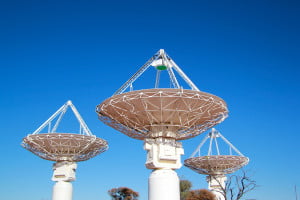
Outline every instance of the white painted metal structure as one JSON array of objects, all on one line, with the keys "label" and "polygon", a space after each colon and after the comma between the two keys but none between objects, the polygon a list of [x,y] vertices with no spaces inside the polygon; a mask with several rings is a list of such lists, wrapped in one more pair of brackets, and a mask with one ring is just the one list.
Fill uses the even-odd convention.
[{"label": "white painted metal structure", "polygon": [[[197,136],[206,130],[223,121],[227,116],[228,110],[225,102],[219,97],[200,91],[195,85],[184,73],[174,61],[161,49],[149,60],[127,81],[109,98],[96,107],[96,111],[101,121],[115,129],[133,138],[137,139],[144,140],[144,149],[148,151],[147,156],[146,167],[153,170],[149,178],[149,200],[179,200],[179,178],[174,170],[181,167],[181,156],[184,152],[181,143],[177,141]],[[156,75],[154,88],[138,90],[133,90],[133,84],[150,66],[157,70]],[[160,81],[162,71],[167,71],[171,84],[170,88],[159,88],[161,81]],[[184,89],[180,83],[174,72],[178,74],[185,83],[188,88]],[[130,91],[125,92],[128,88]]]},{"label": "white painted metal structure", "polygon": [[[239,150],[235,147],[219,132],[214,128],[210,131],[200,143],[196,149],[189,158],[184,161],[184,165],[188,167],[198,173],[208,175],[206,179],[208,183],[208,189],[212,190],[215,194],[219,200],[225,200],[224,191],[226,184],[226,174],[232,173],[236,171],[242,167],[248,164],[249,158],[244,156]],[[222,139],[229,148],[228,151],[229,153],[222,154],[218,139]],[[207,154],[201,156],[201,149],[208,140],[209,144]],[[196,158],[196,154],[198,154]]]},{"label": "white painted metal structure", "polygon": [[[71,101],[68,101],[60,108],[34,132],[23,139],[22,146],[33,153],[42,158],[47,160],[56,161],[53,165],[53,173],[52,180],[56,182],[53,188],[52,200],[72,200],[72,186],[71,181],[75,181],[75,173],[77,166],[76,162],[87,160],[107,150],[108,146],[107,142],[105,140],[98,138],[92,134],[88,127]],[[57,133],[57,129],[62,119],[68,108],[70,106],[79,123],[80,127],[79,133],[75,134],[69,133]],[[46,133],[41,133],[47,126],[49,131]],[[51,127],[51,122],[55,122],[53,127]]]},{"label": "white painted metal structure", "polygon": [[[182,88],[182,85],[180,85],[178,80],[175,75],[174,70],[178,73],[183,80],[189,85],[191,90],[193,90],[200,91],[197,87],[187,76],[180,68],[167,54],[163,49],[160,49],[157,53],[148,60],[137,72],[118,89],[114,94],[114,95],[121,94],[127,89],[130,87],[131,91],[133,88],[133,84],[147,69],[151,67],[155,67],[157,70],[156,76],[155,87],[153,88],[159,88],[160,79],[160,75],[162,71],[167,70],[170,79],[172,84],[172,87],[178,89]],[[163,66],[165,68],[159,68]]]}]

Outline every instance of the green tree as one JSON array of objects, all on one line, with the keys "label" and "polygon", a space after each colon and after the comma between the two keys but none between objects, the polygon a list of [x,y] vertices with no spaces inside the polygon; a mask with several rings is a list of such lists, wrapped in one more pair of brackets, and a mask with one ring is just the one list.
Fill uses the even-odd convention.
[{"label": "green tree", "polygon": [[112,200],[138,200],[139,194],[139,193],[134,191],[134,190],[131,189],[126,187],[120,187],[118,188],[113,188],[108,191],[108,194],[111,196]]},{"label": "green tree", "polygon": [[210,191],[205,189],[198,189],[200,190],[195,190],[189,191],[185,200],[216,200],[216,196]]},{"label": "green tree", "polygon": [[192,186],[192,183],[188,180],[180,180],[180,200],[185,200],[187,195],[189,192]]}]

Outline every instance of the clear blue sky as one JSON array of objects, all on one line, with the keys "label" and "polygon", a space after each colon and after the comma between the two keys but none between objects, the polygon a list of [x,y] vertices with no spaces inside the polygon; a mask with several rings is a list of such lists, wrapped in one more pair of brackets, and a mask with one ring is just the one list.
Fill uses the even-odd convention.
[{"label": "clear blue sky", "polygon": [[[108,200],[107,190],[120,186],[127,186],[139,192],[142,200],[147,200],[147,180],[150,173],[144,166],[146,155],[142,142],[130,138],[101,123],[97,118],[94,107],[113,94],[129,77],[157,51],[162,48],[166,51],[201,90],[217,95],[226,101],[230,112],[228,118],[216,128],[251,160],[247,168],[253,172],[252,178],[261,186],[249,196],[261,200],[272,200],[295,199],[294,186],[300,191],[300,153],[299,112],[300,92],[299,88],[300,62],[300,6],[298,1],[282,0],[251,0],[226,1],[222,0],[150,1],[65,1],[11,1],[0,2],[0,92],[1,122],[0,131],[1,137],[0,200],[50,200],[53,183],[50,179],[52,175],[51,162],[41,159],[22,148],[20,144],[23,137],[32,132],[65,102],[71,99],[83,117],[93,133],[109,142],[110,150],[86,162],[78,163],[77,179],[74,183],[74,200]],[[180,176],[192,181],[194,189],[206,187],[205,177],[184,167],[177,171]],[[204,136],[200,136],[182,142],[186,151],[181,160],[187,159]]]}]

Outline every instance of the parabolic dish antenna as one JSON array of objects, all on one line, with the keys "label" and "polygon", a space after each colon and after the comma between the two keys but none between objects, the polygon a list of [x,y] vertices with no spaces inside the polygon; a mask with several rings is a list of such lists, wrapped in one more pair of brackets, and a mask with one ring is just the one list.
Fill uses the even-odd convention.
[{"label": "parabolic dish antenna", "polygon": [[[248,164],[249,158],[244,156],[239,150],[235,147],[219,132],[214,128],[212,128],[212,131],[205,137],[191,156],[190,158],[185,160],[184,163],[185,166],[201,174],[212,175],[228,174],[232,173],[236,171],[242,167]],[[222,154],[220,150],[219,143],[221,142],[216,142],[218,138],[223,140],[227,144],[229,148],[229,154]],[[210,139],[209,143],[209,147],[207,155],[201,155],[194,157],[198,152],[200,155],[200,150],[207,140]],[[213,154],[213,148],[215,144],[215,154]]]},{"label": "parabolic dish antenna", "polygon": [[[107,150],[108,149],[108,145],[106,141],[97,137],[91,133],[88,127],[71,101],[68,101],[60,108],[34,132],[23,139],[22,146],[36,155],[46,160],[55,161],[53,165],[53,173],[52,180],[56,182],[54,185],[52,195],[52,200],[72,200],[73,188],[71,182],[76,180],[75,174],[77,166],[76,162],[87,160]],[[78,121],[80,126],[79,132],[78,134],[62,132],[64,133],[57,132],[58,127],[68,108],[70,107]],[[41,132],[47,127],[48,127],[48,132]]]},{"label": "parabolic dish antenna", "polygon": [[201,133],[224,120],[227,113],[226,103],[219,97],[206,93],[195,90],[177,89],[147,89],[143,90],[134,91],[112,96],[112,97],[106,100],[97,107],[97,111],[100,120],[123,133],[133,138],[138,139],[165,137],[174,138],[177,140],[187,139],[195,136]]},{"label": "parabolic dish antenna", "polygon": [[186,160],[185,161],[185,166],[186,166],[200,174],[213,175],[224,174],[228,174],[232,173],[236,171],[243,166],[247,164],[249,160],[248,159],[247,157],[230,155],[213,155],[211,156],[205,156],[190,158]]},{"label": "parabolic dish antenna", "polygon": [[[106,141],[95,136],[91,132],[75,107],[70,100],[60,108],[46,121],[34,132],[23,139],[22,146],[36,155],[44,159],[54,161],[70,161],[74,162],[83,161],[87,160],[107,150],[108,149],[108,145]],[[68,108],[70,107],[78,120],[80,127],[80,133],[76,134],[72,133],[56,133],[57,128]],[[39,133],[47,127],[48,125],[48,133]],[[51,127],[51,122],[55,122],[54,125],[55,126]]]},{"label": "parabolic dish antenna", "polygon": [[[184,165],[189,168],[198,173],[207,175],[206,180],[208,183],[208,189],[212,191],[216,196],[216,200],[225,200],[226,198],[226,182],[227,179],[226,174],[232,173],[236,171],[242,167],[248,164],[249,158],[244,156],[239,150],[235,147],[219,132],[214,128],[213,128],[200,143],[189,159],[184,160]],[[205,145],[206,141],[209,141],[207,154],[202,155],[205,149],[201,148]],[[229,151],[228,153],[223,151],[225,147],[220,145],[221,142],[225,143],[225,145]]]},{"label": "parabolic dish antenna", "polygon": [[[211,94],[200,91],[169,56],[165,52],[164,50],[160,50],[135,73],[121,88],[116,91],[114,95],[97,106],[96,111],[101,121],[119,131],[133,138],[142,140],[148,138],[157,138],[159,137],[172,138],[176,140],[183,140],[196,136],[224,120],[227,116],[228,112],[226,104],[222,99]],[[155,85],[152,89],[133,90],[133,83],[151,66],[157,69]],[[160,78],[163,71],[167,72],[171,81],[171,88],[159,88]],[[178,74],[189,88],[183,90],[183,84],[180,84],[174,73]],[[123,91],[130,88],[128,93]]]}]

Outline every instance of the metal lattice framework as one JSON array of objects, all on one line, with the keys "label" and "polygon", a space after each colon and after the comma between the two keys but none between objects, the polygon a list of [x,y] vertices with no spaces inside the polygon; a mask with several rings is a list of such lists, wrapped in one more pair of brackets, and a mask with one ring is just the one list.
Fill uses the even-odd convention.
[{"label": "metal lattice framework", "polygon": [[[91,132],[75,107],[70,100],[60,108],[47,120],[35,131],[31,134],[24,138],[21,145],[26,149],[30,151],[36,155],[44,159],[54,161],[68,161],[75,162],[87,160],[107,150],[108,149],[108,145],[106,141],[95,136]],[[62,118],[70,106],[79,123],[80,127],[79,134],[67,133],[57,133],[56,131]],[[48,126],[48,133],[42,133],[40,132]],[[53,122],[56,120],[53,127],[51,127],[51,122]]]},{"label": "metal lattice framework", "polygon": [[227,174],[233,173],[245,165],[248,164],[249,160],[247,157],[231,155],[213,155],[211,156],[205,156],[190,158],[184,161],[184,165],[197,172],[197,173],[210,175]]},{"label": "metal lattice framework", "polygon": [[[210,175],[227,174],[232,173],[244,166],[248,164],[249,158],[244,156],[239,150],[235,147],[219,132],[214,128],[213,128],[200,143],[196,149],[189,158],[184,161],[184,165],[198,173]],[[222,155],[220,149],[218,141],[217,143],[217,138],[222,139],[229,147],[229,155]],[[200,150],[209,138],[209,146],[207,155],[203,156],[200,155]],[[213,154],[213,142],[215,145],[216,151],[216,155]],[[199,155],[198,157],[193,157],[198,153]],[[238,155],[233,155],[234,152]]]},{"label": "metal lattice framework", "polygon": [[228,112],[225,102],[220,98],[211,94],[195,90],[173,89],[148,89],[146,90],[141,90],[133,91],[113,96],[97,106],[96,112],[98,113],[99,119],[108,125],[129,136],[136,139],[140,139],[162,137],[167,137],[179,140],[187,139],[196,136],[224,120],[227,116]]},{"label": "metal lattice framework", "polygon": [[89,159],[107,150],[107,143],[106,141],[95,136],[90,136],[77,134],[61,133],[49,133],[45,134],[33,134],[29,135],[23,139],[22,146],[36,155],[44,159],[54,161],[71,161],[75,162],[88,160]]},{"label": "metal lattice framework", "polygon": [[179,89],[184,87],[179,83],[179,82],[174,73],[176,71],[179,76],[183,79],[185,83],[189,86],[191,90],[195,90],[200,91],[197,87],[180,68],[168,54],[162,49],[161,49],[156,53],[129,79],[113,94],[115,95],[120,94],[126,91],[129,87],[131,92],[133,89],[133,83],[147,70],[152,67],[156,68],[156,75],[154,88],[159,88],[161,80],[161,72],[163,71],[167,71],[169,78],[171,82],[171,88],[175,88]]}]

